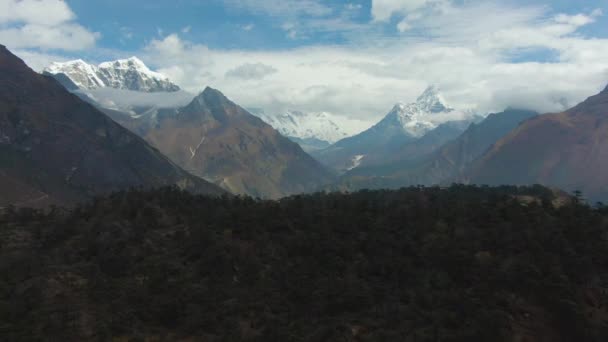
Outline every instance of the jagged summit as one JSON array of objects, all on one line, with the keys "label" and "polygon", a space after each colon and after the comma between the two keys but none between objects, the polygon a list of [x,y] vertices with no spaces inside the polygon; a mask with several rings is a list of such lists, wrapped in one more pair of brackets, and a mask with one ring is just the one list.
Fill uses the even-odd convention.
[{"label": "jagged summit", "polygon": [[409,104],[397,103],[392,109],[378,125],[381,126],[392,126],[399,125],[403,129],[405,133],[414,137],[420,137],[436,127],[440,120],[432,117],[441,115],[439,114],[448,114],[455,110],[447,105],[437,86],[430,86],[419,96],[415,102]]},{"label": "jagged summit", "polygon": [[197,111],[203,109],[207,109],[212,106],[223,105],[230,104],[231,102],[223,93],[216,89],[209,87],[207,87],[193,99],[191,103],[184,108],[184,111],[188,112]]},{"label": "jagged summit", "polygon": [[174,92],[180,90],[179,86],[175,85],[165,76],[148,68],[143,61],[134,56],[129,58],[106,62],[96,65],[90,64],[80,59],[66,62],[55,62],[44,69],[44,73],[56,76],[63,75],[68,78],[81,89],[88,90],[109,87],[107,88],[123,89],[144,92]]},{"label": "jagged summit", "polygon": [[113,61],[105,62],[101,63],[98,67],[126,67],[124,66],[131,67],[135,67],[145,69],[149,71],[149,70],[145,64],[142,60],[135,56],[133,56],[126,59],[121,59]]},{"label": "jagged summit", "polygon": [[228,100],[224,94],[220,91],[214,88],[207,86],[199,96],[202,96],[206,98],[213,97],[219,98],[223,99]]},{"label": "jagged summit", "polygon": [[452,111],[453,109],[447,107],[444,99],[438,86],[431,85],[418,97],[416,103],[429,112],[434,113],[439,112]]},{"label": "jagged summit", "polygon": [[333,179],[333,175],[321,165],[304,152],[297,144],[284,137],[270,126],[229,99],[222,92],[208,86],[186,106],[180,109],[176,115],[166,117],[145,134],[146,139],[177,163],[194,174],[210,180],[235,193],[268,198],[277,198],[300,192],[313,190]]}]

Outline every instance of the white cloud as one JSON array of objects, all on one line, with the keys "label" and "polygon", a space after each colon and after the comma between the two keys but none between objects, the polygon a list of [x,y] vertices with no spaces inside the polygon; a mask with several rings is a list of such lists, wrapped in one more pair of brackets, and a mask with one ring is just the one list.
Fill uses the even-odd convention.
[{"label": "white cloud", "polygon": [[406,19],[404,19],[398,23],[397,27],[398,31],[402,33],[407,31],[411,29],[412,27]]},{"label": "white cloud", "polygon": [[183,27],[181,30],[182,33],[189,33],[191,31],[192,27],[190,26],[185,26],[187,27]]},{"label": "white cloud", "polygon": [[[459,108],[475,108],[481,112],[498,111],[510,106],[546,111],[562,110],[566,103],[572,105],[595,93],[608,82],[608,39],[586,38],[577,31],[595,20],[597,13],[566,15],[547,14],[548,9],[541,7],[508,7],[495,2],[476,3],[457,6],[443,3],[440,10],[434,9],[432,18],[424,10],[403,15],[404,37],[377,41],[375,36],[362,34],[358,41],[340,46],[312,46],[286,50],[264,51],[219,50],[185,41],[175,34],[151,42],[145,51],[149,59],[176,82],[192,92],[198,92],[208,85],[219,89],[244,107],[260,107],[271,113],[291,109],[315,112],[323,111],[373,122],[386,113],[396,101],[412,101],[428,84],[439,84],[451,106]],[[245,82],[235,81],[232,72],[254,61],[275,69],[270,78],[251,77]],[[542,62],[512,62],[513,55],[547,50],[547,55],[555,57]],[[295,24],[287,24],[282,28],[288,32],[300,27]]]},{"label": "white cloud", "polygon": [[21,23],[47,25],[50,26],[57,25],[74,19],[75,15],[64,1],[56,0],[0,0],[0,23]]},{"label": "white cloud", "polygon": [[241,28],[245,31],[250,31],[254,29],[255,27],[255,25],[253,24],[246,24],[248,25],[243,25]]},{"label": "white cloud", "polygon": [[181,40],[177,34],[172,34],[160,40],[155,39],[149,44],[148,48],[153,50],[159,53],[164,57],[171,56],[178,56],[183,53],[185,46],[184,42]]},{"label": "white cloud", "polygon": [[277,72],[277,69],[271,66],[260,63],[247,63],[237,67],[226,72],[226,77],[235,78],[246,80],[260,80],[268,76]]},{"label": "white cloud", "polygon": [[564,14],[560,14],[555,17],[555,23],[570,25],[574,27],[578,27],[586,25],[594,22],[595,20],[593,15],[588,16],[584,14],[570,15]]},{"label": "white cloud", "polygon": [[439,2],[438,0],[372,0],[372,6],[371,13],[374,20],[379,21],[385,21],[390,19],[393,15],[398,14],[402,14],[414,11],[424,7],[429,4]]},{"label": "white cloud", "polygon": [[66,57],[54,54],[43,53],[24,50],[19,49],[17,50],[12,50],[13,53],[20,58],[25,61],[28,66],[34,70],[39,72],[49,65],[53,62],[63,62],[69,60]]},{"label": "white cloud", "polygon": [[364,7],[360,4],[349,3],[345,5],[345,8],[350,11],[358,11],[362,9]]},{"label": "white cloud", "polygon": [[317,0],[224,0],[225,4],[233,8],[245,10],[260,14],[263,14],[280,17],[293,17],[302,15],[315,16],[324,16],[332,13],[332,9],[321,1]]},{"label": "white cloud", "polygon": [[5,44],[11,48],[29,48],[52,49],[60,49],[68,51],[82,50],[93,46],[97,38],[97,35],[76,24],[63,24],[56,26],[47,26],[35,24],[30,24],[16,28],[8,28],[0,30],[0,40]]},{"label": "white cloud", "polygon": [[65,1],[58,0],[0,0],[0,40],[10,48],[37,48],[41,49],[82,50],[94,46],[99,34],[93,32],[74,22],[75,16]]},{"label": "white cloud", "polygon": [[133,91],[122,89],[116,89],[107,87],[90,90],[85,93],[93,98],[99,103],[109,108],[121,109],[142,106],[154,106],[160,108],[172,108],[184,106],[191,102],[194,96],[193,94],[185,91],[169,92],[171,93],[161,92],[150,93]]}]

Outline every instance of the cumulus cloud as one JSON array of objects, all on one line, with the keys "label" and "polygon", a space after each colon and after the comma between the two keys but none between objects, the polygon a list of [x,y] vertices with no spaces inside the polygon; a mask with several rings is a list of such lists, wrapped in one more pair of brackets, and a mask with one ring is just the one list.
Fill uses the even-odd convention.
[{"label": "cumulus cloud", "polygon": [[225,3],[233,8],[245,10],[278,17],[306,15],[311,16],[324,16],[332,13],[332,9],[321,1],[317,0],[224,0]]},{"label": "cumulus cloud", "polygon": [[92,32],[75,22],[75,15],[65,1],[57,0],[0,0],[0,41],[12,48],[28,48],[73,50],[81,50],[92,47],[98,38],[100,34]]},{"label": "cumulus cloud", "polygon": [[225,76],[231,78],[236,78],[246,80],[261,80],[267,76],[277,72],[277,69],[271,66],[260,63],[246,63],[228,71]]},{"label": "cumulus cloud", "polygon": [[399,32],[405,32],[411,29],[412,27],[406,19],[404,19],[398,23],[397,28]]},{"label": "cumulus cloud", "polygon": [[254,29],[255,27],[255,25],[253,24],[246,24],[248,25],[244,25],[240,27],[245,31],[250,31]]},{"label": "cumulus cloud", "polygon": [[22,22],[52,26],[60,24],[74,19],[74,14],[64,1],[56,0],[2,0],[0,3],[0,23]]},{"label": "cumulus cloud", "polygon": [[53,62],[62,62],[70,60],[64,56],[59,55],[55,54],[35,52],[27,50],[18,49],[12,51],[15,55],[24,60],[29,67],[38,72],[41,72],[44,68],[49,66]]},{"label": "cumulus cloud", "polygon": [[372,6],[371,13],[374,20],[379,21],[385,21],[390,19],[394,14],[402,14],[414,11],[433,3],[446,2],[443,0],[372,0]]},{"label": "cumulus cloud", "polygon": [[149,93],[133,91],[123,89],[105,88],[97,88],[99,89],[88,90],[84,93],[91,97],[97,102],[108,108],[122,109],[126,108],[139,107],[174,108],[184,106],[191,102],[195,95],[186,91],[180,91],[168,93],[161,92]]},{"label": "cumulus cloud", "polygon": [[[584,37],[579,30],[597,20],[599,12],[568,14],[549,13],[547,8],[534,6],[512,7],[496,2],[474,2],[457,5],[433,0],[416,11],[401,14],[403,37],[380,39],[361,28],[357,39],[339,46],[310,46],[284,50],[252,51],[211,49],[204,45],[190,42],[175,34],[151,41],[145,51],[149,60],[180,85],[192,92],[198,92],[208,85],[218,88],[244,107],[261,107],[267,112],[278,112],[291,109],[315,112],[323,111],[364,120],[375,121],[388,112],[395,102],[412,102],[430,83],[439,85],[451,106],[460,109],[471,109],[484,113],[502,110],[507,107],[527,108],[545,112],[561,110],[568,105],[573,105],[603,88],[608,80],[608,39]],[[526,63],[513,57],[523,54],[533,54],[546,51],[547,61],[535,56]],[[247,82],[236,81],[235,75],[245,76]],[[322,21],[328,18],[313,18],[306,22]],[[264,70],[272,71],[272,77],[265,77]],[[379,25],[372,22],[368,26]]]}]

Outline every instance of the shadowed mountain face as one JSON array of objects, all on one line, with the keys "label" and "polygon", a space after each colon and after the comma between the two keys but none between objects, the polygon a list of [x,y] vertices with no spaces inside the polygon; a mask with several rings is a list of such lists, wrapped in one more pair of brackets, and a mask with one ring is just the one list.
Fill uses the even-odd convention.
[{"label": "shadowed mountain face", "polygon": [[0,206],[11,204],[33,206],[40,206],[52,203],[67,204],[95,195],[134,186],[153,187],[175,185],[200,193],[222,193],[219,188],[189,174],[181,169],[160,153],[134,134],[117,124],[92,106],[70,93],[54,79],[37,74],[0,44],[0,189]]},{"label": "shadowed mountain face", "polygon": [[144,134],[145,138],[182,167],[194,174],[213,181],[232,192],[268,198],[276,198],[296,193],[310,191],[332,180],[332,176],[323,166],[308,155],[295,143],[284,137],[270,126],[229,100],[220,92],[211,88],[207,88],[176,115],[163,118],[156,126]]},{"label": "shadowed mountain face", "polygon": [[[403,155],[408,154],[413,157],[408,159],[402,157],[401,160],[376,166],[354,169],[343,177],[339,188],[352,190],[364,188],[397,188],[409,185],[428,185],[443,184],[458,181],[473,162],[491,148],[493,144],[513,130],[522,122],[537,115],[536,112],[521,110],[509,109],[503,112],[490,115],[480,123],[471,125],[458,137],[444,144],[431,154],[426,156],[419,153],[429,148],[429,143],[424,138],[414,144],[404,145],[400,154]],[[431,142],[438,138],[431,138]]]},{"label": "shadowed mountain face", "polygon": [[590,98],[573,108],[563,113],[542,115],[522,125],[498,142],[484,157],[479,160],[468,174],[466,180],[477,184],[528,184],[537,183],[559,187],[567,191],[580,190],[591,199],[604,200],[608,199],[608,135],[608,88],[599,94]]}]

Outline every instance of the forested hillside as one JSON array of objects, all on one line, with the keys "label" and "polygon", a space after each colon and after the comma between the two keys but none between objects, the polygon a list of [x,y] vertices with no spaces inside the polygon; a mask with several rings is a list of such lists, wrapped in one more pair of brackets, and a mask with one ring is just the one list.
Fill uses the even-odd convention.
[{"label": "forested hillside", "polygon": [[58,341],[106,340],[129,341],[532,341],[608,341],[608,210],[599,205],[592,207],[544,188],[486,188],[455,186],[448,188],[412,188],[395,191],[366,191],[350,194],[318,194],[297,196],[273,202],[234,197],[214,198],[192,195],[170,188],[154,191],[132,191],[117,193],[69,211],[54,208],[47,212],[7,208],[0,216],[0,336],[7,341],[53,340]]}]

